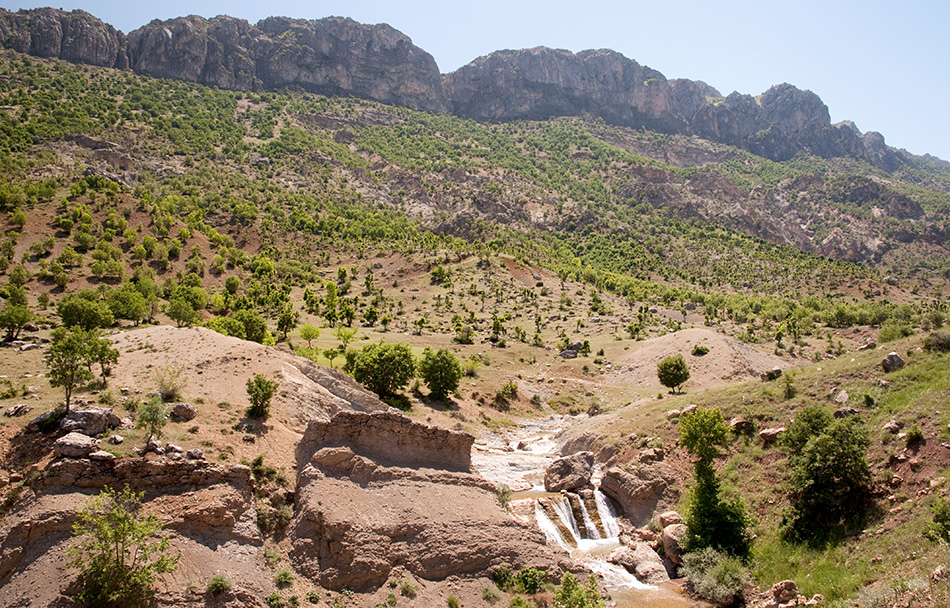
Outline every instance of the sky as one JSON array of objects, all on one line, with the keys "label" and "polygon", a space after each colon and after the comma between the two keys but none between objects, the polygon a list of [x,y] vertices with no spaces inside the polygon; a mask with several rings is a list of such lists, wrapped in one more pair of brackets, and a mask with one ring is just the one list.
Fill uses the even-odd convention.
[{"label": "sky", "polygon": [[[853,120],[861,131],[881,131],[889,145],[950,160],[950,122],[944,114],[950,106],[950,3],[946,0],[799,0],[795,2],[683,0],[577,0],[520,1],[482,0],[467,2],[408,0],[228,0],[167,0],[157,3],[107,0],[53,1],[56,8],[85,10],[126,33],[154,20],[194,14],[209,18],[223,13],[254,22],[273,15],[310,19],[343,15],[364,23],[387,23],[410,37],[416,45],[431,53],[444,74],[495,50],[545,46],[576,51],[592,48],[610,48],[669,77],[704,81],[726,95],[734,91],[756,95],[783,81],[817,93],[829,108],[833,122]],[[0,0],[0,7],[12,10],[49,6],[51,2],[15,2]]]}]

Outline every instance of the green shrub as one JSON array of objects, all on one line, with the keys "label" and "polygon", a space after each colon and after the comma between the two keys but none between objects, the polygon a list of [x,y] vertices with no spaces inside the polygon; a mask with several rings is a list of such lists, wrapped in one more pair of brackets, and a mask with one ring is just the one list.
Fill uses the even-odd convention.
[{"label": "green shrub", "polygon": [[516,574],[515,579],[516,587],[520,592],[528,594],[537,594],[543,587],[544,581],[547,575],[547,571],[542,569],[532,568],[528,567],[521,570]]},{"label": "green shrub", "polygon": [[553,593],[554,605],[560,608],[603,608],[605,604],[599,592],[597,580],[592,573],[586,585],[582,585],[570,572],[566,572],[562,577],[560,586]]},{"label": "green shrub", "polygon": [[278,593],[274,592],[266,598],[265,597],[265,602],[269,608],[282,608],[286,605],[282,597]]},{"label": "green shrub", "polygon": [[455,595],[450,595],[447,599],[447,606],[450,608],[458,608],[460,604],[458,599]]},{"label": "green shrub", "polygon": [[924,441],[924,435],[922,431],[919,426],[915,424],[907,432],[905,439],[908,446]]},{"label": "green shrub", "polygon": [[210,580],[206,588],[206,592],[213,595],[217,595],[223,592],[230,591],[232,587],[231,583],[223,574],[215,574]]},{"label": "green shrub", "polygon": [[694,356],[702,356],[708,354],[709,350],[709,347],[702,345],[695,345],[690,353]]},{"label": "green shrub", "polygon": [[933,520],[927,531],[927,536],[933,540],[942,543],[946,545],[950,545],[950,500],[942,497],[937,497],[931,507]]},{"label": "green shrub", "polygon": [[950,332],[944,331],[938,331],[931,334],[924,339],[924,347],[928,350],[940,352],[946,352],[950,351]]},{"label": "green shrub", "polygon": [[491,577],[496,586],[503,591],[508,591],[515,583],[514,575],[509,567],[504,564],[493,569],[491,573]]},{"label": "green shrub", "polygon": [[533,608],[535,607],[522,596],[514,596],[509,602],[509,608]]},{"label": "green shrub", "polygon": [[657,366],[657,375],[660,382],[674,393],[678,392],[680,386],[686,382],[690,376],[690,371],[682,355],[667,357],[659,362]]},{"label": "green shrub", "polygon": [[433,399],[444,400],[448,395],[457,390],[462,376],[462,370],[458,360],[455,355],[446,349],[433,350],[427,347],[424,351],[418,366],[420,375],[426,383]]},{"label": "green shrub", "polygon": [[293,583],[294,577],[293,573],[287,568],[283,568],[279,570],[275,576],[275,584],[280,588],[288,587]]},{"label": "green shrub", "polygon": [[502,484],[496,488],[496,493],[497,497],[500,504],[505,510],[508,510],[510,500],[512,495],[512,491],[510,487],[506,484]]},{"label": "green shrub", "polygon": [[400,594],[405,597],[414,598],[417,592],[418,588],[418,584],[411,580],[407,578],[402,581],[400,585]]},{"label": "green shrub", "polygon": [[307,592],[306,597],[308,601],[312,604],[318,604],[320,600],[320,596],[318,590],[312,589]]},{"label": "green shrub", "polygon": [[728,606],[742,600],[743,589],[750,580],[750,574],[740,559],[718,552],[710,546],[699,551],[685,554],[681,573],[690,580],[690,585],[695,595],[721,606]]},{"label": "green shrub", "polygon": [[483,601],[493,605],[501,599],[501,594],[494,588],[489,586],[483,587],[482,596]]}]

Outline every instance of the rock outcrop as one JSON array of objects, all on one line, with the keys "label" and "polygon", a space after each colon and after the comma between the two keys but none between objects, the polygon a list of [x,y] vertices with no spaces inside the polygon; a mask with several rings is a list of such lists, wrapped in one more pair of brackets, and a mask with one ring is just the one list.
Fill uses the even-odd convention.
[{"label": "rock outcrop", "polygon": [[82,10],[68,12],[50,8],[13,12],[0,10],[0,46],[32,55],[106,67],[127,68],[149,76],[182,80],[226,89],[248,91],[292,87],[327,95],[348,95],[440,113],[449,109],[438,68],[431,55],[412,44],[408,37],[386,24],[368,25],[344,18],[332,17],[313,21],[272,17],[253,25],[244,20],[222,15],[209,20],[195,15],[150,23],[126,35]]},{"label": "rock outcrop", "polygon": [[593,472],[594,456],[593,452],[585,451],[557,459],[551,463],[545,471],[544,482],[545,490],[549,492],[571,491],[586,486],[589,482]]},{"label": "rock outcrop", "polygon": [[629,572],[634,575],[642,582],[650,584],[658,584],[671,580],[662,559],[648,543],[639,542],[632,547],[626,546],[620,547],[611,553],[608,557],[609,562],[623,567]]},{"label": "rock outcrop", "polygon": [[111,409],[95,406],[89,406],[74,410],[64,417],[59,426],[60,430],[67,432],[77,432],[92,436],[99,435],[110,429],[118,427],[121,423],[121,419],[113,413]]},{"label": "rock outcrop", "polygon": [[415,423],[401,414],[383,413],[368,414],[345,412],[335,415],[332,423],[312,422],[297,449],[298,463],[296,514],[290,533],[294,539],[291,557],[297,570],[329,589],[370,590],[383,585],[398,565],[416,577],[429,580],[483,573],[499,565],[548,567],[559,562],[558,553],[546,545],[544,535],[534,526],[520,522],[502,508],[492,485],[468,471],[471,436]]},{"label": "rock outcrop", "polygon": [[666,508],[672,505],[675,498],[676,477],[672,470],[663,462],[653,464],[641,466],[635,473],[629,473],[617,467],[609,469],[601,480],[600,489],[620,505],[625,515],[634,526],[641,527],[647,525],[657,508]]}]

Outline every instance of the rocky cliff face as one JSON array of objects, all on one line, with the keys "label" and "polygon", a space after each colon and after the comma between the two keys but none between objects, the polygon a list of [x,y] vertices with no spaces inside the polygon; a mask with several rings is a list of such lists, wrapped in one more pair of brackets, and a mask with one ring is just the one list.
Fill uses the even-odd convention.
[{"label": "rocky cliff face", "polygon": [[152,22],[126,36],[88,13],[47,8],[12,12],[0,9],[0,46],[33,55],[109,67],[129,68],[143,74],[244,91],[297,87],[310,92],[329,95],[348,95],[435,112],[449,112],[477,120],[540,119],[589,113],[619,125],[692,135],[740,147],[775,161],[788,160],[803,150],[823,157],[852,156],[891,171],[901,165],[901,156],[886,146],[880,133],[861,134],[851,123],[831,124],[828,109],[817,95],[786,84],[776,85],[758,97],[733,93],[726,97],[702,81],[668,80],[662,74],[610,50],[589,50],[576,53],[543,47],[499,51],[477,59],[454,72],[440,77],[434,58],[388,24],[367,25],[336,17],[310,21],[273,16],[254,25],[226,15],[210,19],[194,16]]},{"label": "rocky cliff face", "polygon": [[334,17],[312,21],[270,17],[255,25],[226,15],[210,19],[194,16],[152,22],[126,36],[88,13],[45,8],[10,12],[0,9],[0,46],[28,54],[108,67],[127,68],[150,76],[177,79],[234,90],[258,90],[294,87],[325,95],[349,95],[441,113],[449,109],[435,60],[403,34],[385,24],[368,26],[348,19]]},{"label": "rocky cliff face", "polygon": [[831,125],[828,109],[817,95],[785,83],[774,86],[758,97],[733,93],[724,99],[716,89],[700,81],[667,80],[662,74],[608,49],[576,53],[540,47],[521,51],[499,51],[480,58],[442,78],[455,114],[479,120],[500,120],[533,119],[589,113],[619,125],[692,135],[743,148],[772,160],[787,160],[803,149],[822,157],[855,156],[892,171],[899,163],[899,157],[883,145],[883,139],[878,133],[860,134],[852,124]]}]

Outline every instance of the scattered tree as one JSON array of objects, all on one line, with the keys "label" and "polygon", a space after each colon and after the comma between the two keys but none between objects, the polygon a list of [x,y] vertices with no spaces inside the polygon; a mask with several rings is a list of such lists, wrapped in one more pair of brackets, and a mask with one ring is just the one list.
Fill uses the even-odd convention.
[{"label": "scattered tree", "polygon": [[189,326],[195,322],[197,318],[197,314],[194,308],[190,302],[184,298],[178,297],[173,297],[168,306],[166,313],[172,320],[176,322],[177,327]]},{"label": "scattered tree", "polygon": [[455,355],[445,348],[434,351],[427,347],[423,353],[419,365],[419,373],[426,383],[430,391],[431,397],[438,400],[443,400],[457,389],[462,375],[461,365]]},{"label": "scattered tree", "polygon": [[679,392],[679,387],[689,379],[690,375],[689,369],[682,355],[676,355],[667,357],[660,361],[657,366],[657,374],[661,384],[671,389],[674,393]]},{"label": "scattered tree", "polygon": [[7,304],[0,313],[0,329],[6,332],[4,339],[6,341],[16,340],[24,327],[34,319],[33,313],[25,306]]},{"label": "scattered tree", "polygon": [[165,405],[158,396],[153,395],[143,404],[138,407],[136,411],[138,418],[136,422],[137,428],[145,428],[147,435],[145,441],[146,446],[153,438],[161,438],[164,426],[167,422],[169,413],[169,407]]},{"label": "scattered tree", "polygon": [[89,369],[89,333],[80,327],[75,327],[71,329],[62,328],[53,333],[53,342],[46,355],[46,364],[49,370],[47,376],[51,386],[56,387],[63,387],[65,394],[65,412],[69,413],[71,396],[75,388],[93,379],[93,375]]},{"label": "scattered tree", "polygon": [[315,326],[311,324],[304,324],[300,329],[300,335],[301,339],[307,341],[308,348],[311,348],[311,344],[312,340],[319,338],[320,334],[320,330]]},{"label": "scattered tree", "polygon": [[333,334],[341,343],[341,350],[345,352],[349,343],[354,339],[358,329],[345,326],[339,326],[333,329]]},{"label": "scattered tree", "polygon": [[382,397],[394,397],[397,391],[404,387],[414,375],[415,365],[413,356],[408,346],[400,342],[390,344],[371,344],[364,347],[354,359],[352,372],[354,379]]},{"label": "scattered tree", "polygon": [[107,486],[99,495],[88,498],[85,506],[77,514],[78,521],[73,525],[73,534],[79,538],[78,544],[68,550],[69,567],[79,569],[82,588],[77,599],[85,605],[109,607],[145,607],[154,594],[153,586],[158,578],[175,570],[180,556],[169,555],[169,538],[154,539],[155,535],[162,530],[162,523],[153,515],[144,516],[137,511],[145,493],[132,491],[127,487],[118,493]]},{"label": "scattered tree", "polygon": [[281,311],[278,317],[277,325],[277,329],[280,333],[283,340],[287,340],[287,333],[297,326],[299,319],[299,313],[293,309],[290,305],[286,305]]},{"label": "scattered tree", "polygon": [[278,387],[278,383],[265,377],[263,374],[257,374],[246,381],[246,389],[251,404],[247,411],[249,417],[266,419],[269,414],[269,408],[271,400]]}]

